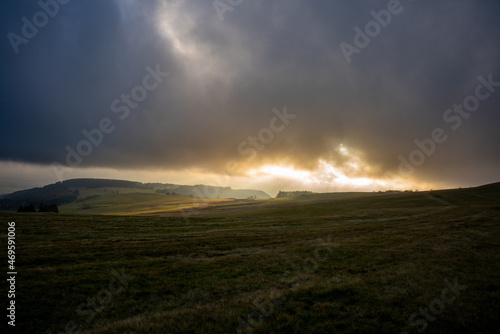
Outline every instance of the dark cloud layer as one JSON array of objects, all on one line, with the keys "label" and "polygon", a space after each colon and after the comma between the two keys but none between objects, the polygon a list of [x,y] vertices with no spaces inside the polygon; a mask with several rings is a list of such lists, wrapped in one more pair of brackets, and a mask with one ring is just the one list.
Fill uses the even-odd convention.
[{"label": "dark cloud layer", "polygon": [[[353,44],[355,26],[362,27],[373,19],[369,12],[387,8],[388,1],[244,1],[220,21],[211,1],[117,1],[73,1],[59,7],[59,12],[26,44],[21,44],[16,55],[7,36],[10,31],[21,35],[22,17],[31,18],[40,8],[35,1],[5,1],[0,5],[1,57],[0,101],[1,105],[0,159],[40,164],[65,163],[67,144],[74,149],[84,137],[82,131],[97,128],[103,118],[111,119],[115,128],[81,163],[82,167],[154,168],[177,169],[196,167],[215,172],[223,170],[229,160],[246,161],[237,150],[240,143],[269,125],[273,109],[287,107],[288,112],[298,116],[250,163],[286,161],[298,167],[313,168],[318,159],[329,159],[341,165],[343,160],[331,152],[342,143],[360,152],[375,174],[398,173],[399,155],[406,157],[416,148],[414,140],[428,138],[435,127],[443,128],[449,137],[415,172],[419,179],[431,182],[437,180],[456,184],[492,182],[499,179],[500,158],[498,154],[500,110],[500,88],[454,131],[442,118],[446,110],[475,92],[478,77],[492,74],[494,81],[500,81],[500,4],[496,1],[401,1],[402,11],[358,54],[353,54],[349,65],[338,46],[342,42]],[[112,102],[123,94],[129,94],[157,64],[168,75],[124,121],[111,108]]]}]

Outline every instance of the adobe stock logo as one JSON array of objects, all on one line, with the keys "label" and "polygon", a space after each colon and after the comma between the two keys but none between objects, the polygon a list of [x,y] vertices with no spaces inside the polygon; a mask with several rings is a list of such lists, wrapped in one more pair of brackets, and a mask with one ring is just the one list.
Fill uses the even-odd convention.
[{"label": "adobe stock logo", "polygon": [[[383,9],[377,12],[373,10],[370,13],[374,20],[367,22],[364,27],[364,31],[356,25],[354,29],[355,34],[353,40],[353,45],[342,41],[339,46],[348,64],[352,63],[352,58],[353,54],[360,54],[363,49],[369,46],[372,40],[381,34],[382,28],[388,27],[392,20],[393,16],[400,14],[404,8],[399,0],[389,0],[386,5],[387,9]],[[413,0],[407,0],[410,2]]]},{"label": "adobe stock logo", "polygon": [[[489,99],[496,90],[500,86],[500,82],[494,81],[492,72],[486,78],[482,75],[477,77],[479,83],[475,88],[474,93],[464,98],[462,104],[455,103],[452,108],[445,110],[442,116],[443,121],[454,131],[458,130],[461,126],[464,120],[469,118],[473,113],[479,109],[481,102]],[[400,175],[404,177],[410,177],[415,171],[415,167],[423,165],[426,160],[436,152],[438,144],[442,144],[447,141],[448,137],[447,132],[444,128],[436,127],[430,132],[430,136],[421,140],[415,138],[414,143],[418,148],[410,152],[407,158],[402,155],[397,156],[400,163],[398,170]]]},{"label": "adobe stock logo", "polygon": [[[248,158],[244,161],[249,162],[255,158],[259,152],[265,150],[266,146],[271,144],[277,135],[285,129],[297,115],[288,112],[286,105],[281,111],[276,108],[272,108],[273,117],[269,120],[268,127],[263,128],[258,132],[256,136],[248,136],[246,140],[242,141],[238,146],[238,153],[242,156],[248,155]],[[194,190],[196,196],[193,200],[193,207],[185,209],[183,205],[179,205],[180,211],[186,223],[189,223],[189,216],[200,213],[197,208],[207,207],[206,198],[216,198],[219,194],[219,189],[205,186],[203,192]],[[220,173],[220,178],[214,179],[216,186],[221,187],[229,187],[231,177],[235,174],[242,164],[235,160],[231,160],[226,163],[226,169]],[[215,192],[210,191],[214,188]]]},{"label": "adobe stock logo", "polygon": [[242,4],[243,0],[224,0],[226,1],[220,0],[214,0],[213,2],[213,6],[218,16],[221,21],[224,21],[224,16],[226,12],[232,12],[234,9]]},{"label": "adobe stock logo", "polygon": [[84,137],[74,146],[66,145],[66,155],[65,164],[54,161],[52,165],[53,170],[58,180],[62,182],[64,174],[81,165],[85,157],[91,155],[95,148],[99,147],[103,142],[106,135],[110,135],[116,129],[116,125],[125,120],[129,117],[132,111],[137,110],[141,103],[145,101],[152,92],[159,87],[170,74],[169,72],[163,72],[158,63],[155,69],[149,66],[145,68],[147,73],[143,77],[141,83],[133,87],[129,93],[124,93],[110,103],[110,111],[119,119],[114,121],[110,118],[104,117],[98,122],[98,126],[90,130],[84,129],[80,132]]},{"label": "adobe stock logo", "polygon": [[[414,329],[419,333],[422,333],[427,329],[429,324],[437,319],[437,316],[441,315],[446,310],[446,306],[454,302],[468,286],[459,284],[456,276],[452,283],[445,279],[444,282],[447,287],[442,290],[440,296],[432,300],[428,305],[428,307],[420,307],[418,312],[412,313],[409,317],[408,322],[411,327],[418,327]],[[400,334],[409,334],[409,331],[401,331]]]},{"label": "adobe stock logo", "polygon": [[50,19],[55,17],[59,13],[60,5],[67,5],[72,0],[39,0],[38,4],[41,10],[34,13],[30,21],[25,15],[21,19],[23,24],[20,31],[21,35],[12,32],[8,32],[7,37],[15,53],[19,54],[19,46],[23,44],[28,44],[30,40],[37,36],[39,32],[39,29],[45,27],[48,23]]}]

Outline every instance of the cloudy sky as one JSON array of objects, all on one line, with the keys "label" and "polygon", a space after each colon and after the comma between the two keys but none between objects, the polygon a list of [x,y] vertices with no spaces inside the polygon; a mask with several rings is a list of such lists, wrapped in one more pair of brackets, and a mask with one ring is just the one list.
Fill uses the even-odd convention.
[{"label": "cloudy sky", "polygon": [[259,188],[273,195],[280,189],[326,191],[397,189],[424,189],[476,185],[500,181],[500,3],[496,0],[401,0],[366,1],[266,0],[64,0],[18,1],[0,3],[1,52],[0,105],[0,194],[77,177],[100,177],[191,184],[199,183],[240,188]]}]

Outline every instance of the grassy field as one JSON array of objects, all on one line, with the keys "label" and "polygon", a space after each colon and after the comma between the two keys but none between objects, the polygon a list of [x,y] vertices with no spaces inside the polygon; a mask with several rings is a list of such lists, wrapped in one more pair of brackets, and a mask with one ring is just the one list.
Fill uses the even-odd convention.
[{"label": "grassy field", "polygon": [[[200,206],[202,202],[198,203],[190,197],[180,196],[168,196],[160,194],[142,192],[144,193],[121,193],[117,195],[90,195],[69,204],[59,206],[59,212],[68,214],[117,215],[153,215],[174,213],[184,209],[189,209]],[[224,200],[211,199],[209,200],[204,200],[203,203],[216,203]]]},{"label": "grassy field", "polygon": [[[84,211],[108,215],[0,213],[6,234],[8,221],[16,221],[17,283],[17,317],[15,332],[24,333],[398,333],[496,333],[500,325],[500,188],[499,184],[480,188],[428,192],[387,194],[381,193],[321,194],[288,199],[258,200],[212,200],[200,206],[190,198],[148,194],[120,194],[116,204],[111,206],[106,194],[89,200],[95,208]],[[180,205],[194,209],[184,216],[172,209]],[[68,207],[61,212],[78,211],[78,207]],[[137,205],[148,200],[151,206]]]}]

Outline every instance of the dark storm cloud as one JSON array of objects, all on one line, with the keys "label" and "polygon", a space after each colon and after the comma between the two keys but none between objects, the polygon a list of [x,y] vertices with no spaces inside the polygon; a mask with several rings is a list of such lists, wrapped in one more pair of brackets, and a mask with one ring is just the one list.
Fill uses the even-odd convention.
[{"label": "dark storm cloud", "polygon": [[[228,160],[246,161],[238,152],[239,144],[269,124],[274,106],[299,116],[251,162],[285,160],[303,167],[312,167],[320,157],[343,162],[331,152],[340,142],[361,152],[377,173],[397,172],[399,154],[407,157],[416,147],[413,140],[427,138],[436,126],[445,129],[449,138],[416,172],[420,178],[453,182],[485,182],[497,178],[500,160],[498,156],[500,88],[454,132],[443,120],[444,111],[474,92],[478,76],[492,73],[495,80],[500,82],[500,10],[496,1],[402,1],[402,13],[392,16],[391,22],[348,64],[339,47],[340,42],[353,43],[355,25],[362,28],[372,19],[369,11],[386,9],[389,1],[245,1],[220,21],[211,1],[72,1],[60,8],[60,12],[15,54],[7,37],[2,38],[1,121],[2,125],[0,159],[48,164],[54,161],[65,162],[67,144],[73,148],[84,138],[81,131],[97,128],[103,118],[110,118],[116,127],[91,154],[83,159],[82,166],[156,168],[199,167],[214,171],[222,170]],[[110,109],[111,102],[141,84],[149,66],[154,69],[157,65],[170,74],[123,122]],[[5,37],[10,32],[20,33],[23,15],[29,18],[40,8],[33,1],[2,2],[1,30]]]}]

